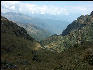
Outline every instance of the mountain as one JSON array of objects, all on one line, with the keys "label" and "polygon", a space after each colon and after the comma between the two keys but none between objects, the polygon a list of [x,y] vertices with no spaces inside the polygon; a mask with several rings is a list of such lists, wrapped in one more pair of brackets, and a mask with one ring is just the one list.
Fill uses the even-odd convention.
[{"label": "mountain", "polygon": [[[10,13],[4,13],[6,14],[2,13],[2,15],[6,17],[10,20],[14,21],[15,22],[21,27],[22,27],[26,29],[28,34],[34,38],[39,41],[42,40],[43,40],[51,35],[52,35],[52,33],[44,29],[39,26],[38,25],[41,25],[43,24],[41,23],[37,25],[35,25],[37,24],[31,24],[36,22],[31,21],[33,20],[36,21],[36,20],[31,18],[31,17],[18,13],[8,12]],[[14,15],[15,15],[15,16],[14,17]],[[38,23],[39,22],[37,22],[37,23]],[[41,36],[42,36],[42,37],[41,38]]]},{"label": "mountain", "polygon": [[[68,21],[63,19],[56,19],[56,17],[55,16],[48,16],[48,15],[33,15],[33,14],[28,16],[28,15],[20,14],[21,13],[7,12],[7,13],[2,13],[3,16],[7,17],[8,19],[10,19],[10,20],[15,21],[18,23],[18,22],[24,24],[24,23],[27,24],[27,23],[35,25],[37,27],[47,31],[53,35],[53,34],[61,34],[63,30],[66,28],[67,25],[71,22]],[[16,15],[15,14],[16,14]],[[15,16],[14,15],[15,15]],[[59,18],[59,17],[58,17]]]},{"label": "mountain", "polygon": [[[74,32],[75,36],[74,34],[75,37],[71,37],[69,34],[67,36],[57,35],[55,34],[48,38],[48,39],[50,39],[45,42],[47,43],[51,42],[51,46],[55,45],[54,44],[53,45],[54,41],[56,46],[59,46],[59,42],[61,44],[60,47],[62,48],[55,49],[55,52],[53,47],[53,51],[49,50],[46,49],[48,48],[42,48],[45,47],[40,45],[40,43],[30,36],[28,35],[26,30],[22,27],[18,26],[15,22],[8,20],[8,19],[1,16],[1,70],[92,70],[93,68],[93,31],[93,24],[88,24],[82,28],[74,31],[70,33],[73,34]],[[88,39],[86,39],[80,44],[80,43],[75,44],[73,43],[74,45],[69,47],[69,49],[67,45],[70,45],[67,43],[74,41],[72,42],[76,41],[76,39],[74,38],[77,38],[76,35],[78,36],[79,31],[83,33],[80,35],[84,34],[82,37],[84,36],[84,38],[87,36]],[[58,49],[62,50],[63,41],[62,43],[63,40],[65,44],[66,45],[64,51],[59,52],[61,53],[56,52],[56,49],[58,50]],[[87,33],[85,32],[90,33],[87,35],[85,35]],[[85,41],[88,40],[90,41]]]},{"label": "mountain", "polygon": [[17,66],[18,68],[22,65],[26,65],[25,64],[29,65],[30,62],[32,62],[33,56],[32,51],[37,50],[39,50],[41,47],[40,43],[32,38],[32,37],[28,35],[26,30],[22,27],[20,27],[15,23],[11,21],[10,21],[6,18],[1,16],[1,63],[2,67],[1,69],[5,70],[10,68],[11,69],[15,68],[13,69],[15,69],[17,64],[19,65]]},{"label": "mountain", "polygon": [[43,40],[50,36],[51,34],[51,33],[43,29],[36,26],[32,24],[18,24],[19,26],[24,28],[25,30],[26,28],[27,33],[35,39],[39,41]]},{"label": "mountain", "polygon": [[93,42],[93,17],[92,13],[89,15],[81,16],[76,20],[72,22],[72,23],[68,25],[66,29],[63,31],[62,35],[55,35],[51,36],[45,40],[43,41],[41,41],[42,46],[47,49],[50,50],[54,50],[58,52],[64,51],[66,49],[74,45],[75,44],[80,44],[84,42],[84,41],[88,41]]},{"label": "mountain", "polygon": [[[31,18],[29,18],[29,16],[24,15],[20,13],[8,12],[6,13],[1,13],[1,15],[9,19],[10,20],[14,21],[18,23],[22,23],[23,24],[31,22]],[[15,15],[15,16],[14,17],[14,15]]]},{"label": "mountain", "polygon": [[89,24],[93,23],[93,16],[92,11],[90,15],[84,15],[86,16],[82,15],[81,16],[77,18],[78,19],[72,22],[72,23],[68,25],[66,29],[62,32],[62,35],[66,35],[70,33],[72,31],[76,29],[79,29],[83,27],[87,24]]}]

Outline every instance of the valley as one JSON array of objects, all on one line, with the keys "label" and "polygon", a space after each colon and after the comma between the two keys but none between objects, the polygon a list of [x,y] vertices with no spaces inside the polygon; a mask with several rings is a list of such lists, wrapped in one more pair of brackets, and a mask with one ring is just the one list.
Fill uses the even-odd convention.
[{"label": "valley", "polygon": [[[26,26],[15,23],[17,22],[12,21],[5,17],[1,16],[1,69],[4,70],[40,70],[92,70],[93,68],[93,10],[90,15],[81,16],[77,18],[78,19],[74,21],[70,24],[67,27],[62,33],[63,34],[58,35],[56,34],[52,35],[47,38],[43,40],[38,41],[27,32],[27,30],[31,29],[33,32],[31,32],[31,33],[35,32],[32,30],[35,30],[36,27],[30,27],[30,25],[33,26],[33,24],[27,25]],[[37,30],[39,30],[38,27]],[[27,28],[25,27],[27,26]]]},{"label": "valley", "polygon": [[24,14],[11,12],[6,12],[8,13],[2,13],[1,15],[5,17],[14,22],[15,22],[20,26],[26,29],[28,34],[34,38],[39,41],[44,40],[50,36],[55,34],[59,34],[58,35],[62,33],[62,32],[70,22],[63,19],[61,20],[55,19],[54,16],[51,16],[51,18],[47,18],[49,17],[49,15],[45,17],[41,15],[37,16],[39,15],[33,16],[34,15],[30,16]]}]

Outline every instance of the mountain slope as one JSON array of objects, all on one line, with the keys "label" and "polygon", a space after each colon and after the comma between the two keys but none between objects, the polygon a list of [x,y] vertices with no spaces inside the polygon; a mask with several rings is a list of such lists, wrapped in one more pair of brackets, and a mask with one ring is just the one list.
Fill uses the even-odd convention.
[{"label": "mountain slope", "polygon": [[36,26],[32,24],[20,24],[18,23],[19,26],[24,28],[30,36],[31,36],[38,41],[44,40],[45,39],[51,35],[51,33],[47,31]]},{"label": "mountain slope", "polygon": [[[54,35],[43,41],[41,41],[42,47],[43,45],[45,49],[46,48],[50,50],[57,50],[55,51],[60,52],[64,50],[65,49],[69,48],[69,47],[74,45],[75,44],[79,44],[85,41],[92,41],[93,43],[93,17],[90,13],[90,15],[87,15],[87,19],[86,16],[82,17],[82,19],[83,23],[77,20],[81,20],[81,17],[78,18],[75,23],[73,22],[69,25],[68,26],[66,29],[67,30],[62,31],[68,34],[63,34],[66,36],[58,35]],[[84,23],[85,22],[87,23]],[[80,26],[77,26],[78,25]]]},{"label": "mountain slope", "polygon": [[41,48],[41,44],[40,46],[39,42],[35,41],[32,37],[29,36],[24,28],[20,27],[15,23],[11,21],[8,20],[8,19],[1,16],[1,65],[2,65],[1,69],[5,70],[10,69],[14,70],[14,69],[18,68],[17,70],[20,68],[24,68],[23,64],[24,65],[30,65],[32,61],[34,55],[32,54],[33,50],[39,50]]},{"label": "mountain slope", "polygon": [[[11,12],[7,12],[9,13],[3,13],[1,14],[10,20],[15,21],[18,23],[18,22],[24,24],[25,24],[29,23],[30,25],[30,23],[36,26],[37,27],[42,29],[50,33],[52,34],[50,35],[55,34],[61,34],[61,33],[63,30],[63,28],[64,30],[69,23],[67,20],[59,19],[59,21],[57,17],[57,20],[55,16],[51,16],[47,15],[46,16],[42,15],[38,15],[34,16],[33,15],[29,16],[23,14]],[[14,17],[14,15],[15,15],[15,16]],[[64,24],[65,24],[65,25],[64,26]]]},{"label": "mountain slope", "polygon": [[[52,33],[44,29],[45,29],[40,27],[40,25],[42,25],[42,21],[40,22],[40,24],[39,24],[39,22],[38,22],[38,25],[35,24],[37,20],[34,19],[28,16],[19,13],[13,13],[14,12],[2,13],[2,15],[9,19],[9,20],[11,20],[15,22],[21,27],[25,28],[27,30],[27,32],[30,36],[32,36],[33,38],[37,40],[40,41],[40,40],[43,40],[53,34]],[[38,21],[40,21],[39,19]],[[35,22],[33,22],[34,20]],[[40,37],[41,35],[42,37]],[[32,24],[32,23],[34,23]],[[14,15],[15,15],[15,16]],[[39,25],[39,26],[38,25]]]},{"label": "mountain slope", "polygon": [[84,15],[86,16],[82,15],[81,16],[77,18],[78,19],[72,22],[72,23],[68,25],[66,29],[62,32],[62,35],[67,35],[68,34],[72,31],[76,29],[79,29],[83,27],[87,24],[89,24],[93,23],[93,14],[92,11],[90,15]]},{"label": "mountain slope", "polygon": [[[27,34],[26,30],[23,28],[16,25],[17,24],[3,17],[1,17],[1,22],[2,20],[1,25],[1,69],[4,70],[27,70],[25,69],[30,70],[92,70],[93,68],[93,44],[92,40],[91,42],[85,42],[80,45],[75,44],[77,45],[72,46],[68,49],[65,50],[60,53],[58,53],[55,51],[50,51],[46,49],[42,49],[40,46],[40,44]],[[59,37],[63,37],[60,35],[61,36],[55,35],[52,36],[54,37],[53,39],[51,35],[51,37],[54,41],[59,39],[60,40],[62,39]]]}]

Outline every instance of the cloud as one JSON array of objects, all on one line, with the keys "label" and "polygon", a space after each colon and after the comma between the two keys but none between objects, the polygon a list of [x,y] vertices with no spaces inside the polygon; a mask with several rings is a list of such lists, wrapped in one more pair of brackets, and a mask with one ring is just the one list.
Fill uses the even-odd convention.
[{"label": "cloud", "polygon": [[[8,12],[15,12],[22,13],[27,14],[25,13],[30,14],[43,14],[58,15],[68,15],[72,13],[75,13],[86,14],[93,10],[93,7],[92,9],[93,5],[84,5],[80,6],[82,5],[70,6],[72,5],[68,6],[60,6],[60,7],[50,4],[52,5],[41,5],[29,3],[25,3],[18,1],[1,1],[1,12],[5,12],[3,13]],[[89,1],[88,3],[90,3]]]},{"label": "cloud", "polygon": [[1,12],[15,12],[26,13],[39,14],[45,14],[58,15],[62,14],[67,15],[68,13],[66,10],[66,9],[54,6],[42,5],[38,5],[27,3],[23,3],[16,1],[2,1],[1,4]]},{"label": "cloud", "polygon": [[12,12],[16,11],[16,5],[20,2],[16,1],[12,2],[14,1],[1,1],[1,12],[8,12],[12,11],[10,12],[14,11]]}]

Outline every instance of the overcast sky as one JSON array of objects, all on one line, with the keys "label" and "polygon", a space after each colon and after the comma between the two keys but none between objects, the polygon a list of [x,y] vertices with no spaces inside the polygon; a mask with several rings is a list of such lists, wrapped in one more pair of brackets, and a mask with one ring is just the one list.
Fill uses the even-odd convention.
[{"label": "overcast sky", "polygon": [[5,13],[6,12],[13,12],[24,13],[25,14],[26,13],[31,14],[29,13],[36,14],[43,14],[58,15],[68,15],[73,13],[77,13],[78,15],[78,13],[83,15],[88,14],[93,10],[93,2],[91,1],[1,1],[1,12]]}]

